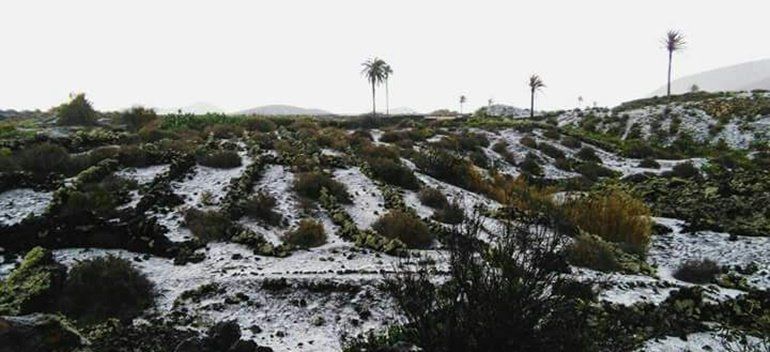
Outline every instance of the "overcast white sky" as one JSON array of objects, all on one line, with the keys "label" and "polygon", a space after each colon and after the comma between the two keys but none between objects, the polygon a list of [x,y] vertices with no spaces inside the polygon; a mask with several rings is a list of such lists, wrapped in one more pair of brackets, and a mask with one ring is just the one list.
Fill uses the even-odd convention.
[{"label": "overcast white sky", "polygon": [[[666,55],[658,41],[669,27],[683,30],[690,46],[675,57],[675,77],[713,68],[770,57],[769,1],[648,0],[642,1],[425,1],[306,0],[250,1],[135,0],[131,1],[77,0],[1,0],[0,5],[0,108],[48,108],[65,100],[69,92],[85,91],[98,109],[118,109],[137,104],[160,107],[175,107],[203,101],[230,111],[268,104],[287,104],[324,109],[340,113],[360,113],[370,109],[370,90],[360,73],[360,63],[369,57],[378,56],[388,61],[395,70],[391,83],[391,107],[407,106],[424,112],[444,107],[456,109],[459,95],[466,94],[471,109],[486,104],[487,100],[527,107],[528,93],[525,82],[530,73],[539,73],[548,86],[538,98],[540,108],[575,107],[579,94],[604,106],[643,96],[665,83]],[[384,106],[384,93],[377,104]]]}]

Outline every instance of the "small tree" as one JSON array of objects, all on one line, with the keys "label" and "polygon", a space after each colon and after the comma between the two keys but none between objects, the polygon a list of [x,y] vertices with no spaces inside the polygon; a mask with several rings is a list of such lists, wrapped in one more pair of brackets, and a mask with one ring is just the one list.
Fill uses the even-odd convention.
[{"label": "small tree", "polygon": [[55,111],[58,117],[58,125],[92,125],[96,123],[97,115],[91,104],[86,98],[84,93],[70,95],[70,102],[63,104],[56,108]]},{"label": "small tree", "polygon": [[465,95],[461,95],[459,99],[460,107],[460,113],[462,116],[463,112],[463,106],[467,99]]},{"label": "small tree", "polygon": [[376,86],[382,83],[386,78],[386,72],[387,63],[383,60],[375,57],[366,61],[362,64],[363,68],[362,73],[366,78],[371,85],[372,91],[372,108],[373,106],[372,114],[374,118],[376,115]]}]

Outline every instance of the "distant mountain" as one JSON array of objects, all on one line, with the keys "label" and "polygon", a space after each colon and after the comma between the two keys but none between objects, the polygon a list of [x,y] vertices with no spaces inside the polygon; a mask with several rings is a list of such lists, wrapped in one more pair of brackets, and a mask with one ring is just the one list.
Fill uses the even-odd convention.
[{"label": "distant mountain", "polygon": [[304,108],[288,105],[266,105],[237,112],[236,114],[247,115],[281,116],[280,115],[290,116],[299,115],[313,116],[334,115],[330,112],[319,109]]},{"label": "distant mountain", "polygon": [[220,113],[226,112],[222,109],[213,105],[203,102],[198,102],[184,107],[160,108],[155,109],[160,114],[177,113],[180,109],[182,113],[193,114]]},{"label": "distant mountain", "polygon": [[[696,74],[683,77],[672,81],[672,94],[680,94],[689,92],[693,85],[697,85],[700,90],[716,92],[717,91],[749,91],[755,89],[765,89],[770,90],[770,59],[764,59],[715,69]],[[666,94],[666,86],[664,85],[650,95],[662,96]]]}]

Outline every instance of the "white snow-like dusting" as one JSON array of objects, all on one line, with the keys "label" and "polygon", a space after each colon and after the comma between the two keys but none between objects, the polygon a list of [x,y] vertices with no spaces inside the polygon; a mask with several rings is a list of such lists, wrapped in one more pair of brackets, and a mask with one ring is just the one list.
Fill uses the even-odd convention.
[{"label": "white snow-like dusting", "polygon": [[172,183],[172,190],[184,198],[187,206],[197,206],[202,195],[206,193],[210,194],[215,204],[219,202],[226,193],[224,189],[229,183],[231,179],[239,177],[247,166],[251,163],[251,159],[244,157],[242,165],[236,168],[224,169],[213,168],[205,166],[196,165],[194,174],[189,178],[181,182],[176,181]]},{"label": "white snow-like dusting", "polygon": [[710,259],[721,265],[739,265],[744,266],[751,263],[758,265],[759,269],[756,273],[746,276],[750,284],[760,289],[770,289],[770,257],[766,254],[770,252],[770,237],[759,237],[737,236],[731,242],[729,234],[710,231],[700,231],[692,233],[683,232],[684,221],[666,218],[655,218],[655,221],[673,229],[671,234],[654,237],[648,254],[648,262],[659,265],[659,276],[671,278],[671,275],[681,263],[693,259]]},{"label": "white snow-like dusting", "polygon": [[53,198],[53,192],[38,192],[27,188],[10,190],[0,193],[0,224],[8,226],[16,224],[20,222],[29,215],[39,215],[43,213]]},{"label": "white snow-like dusting", "polygon": [[753,336],[747,336],[747,343],[744,345],[740,345],[736,342],[728,341],[717,331],[708,331],[688,334],[685,338],[670,336],[648,340],[640,350],[646,352],[674,352],[697,351],[727,352],[730,351],[766,351],[762,347],[762,342],[757,338]]},{"label": "white snow-like dusting", "polygon": [[382,215],[386,212],[384,205],[384,199],[378,188],[374,182],[363,174],[358,167],[354,167],[347,169],[339,169],[334,171],[334,179],[346,186],[348,191],[352,198],[353,204],[344,206],[358,227],[362,229],[368,229]]},{"label": "white snow-like dusting", "polygon": [[[111,254],[130,260],[155,284],[158,295],[156,307],[161,313],[172,310],[174,300],[183,292],[214,281],[227,292],[197,303],[188,302],[195,312],[200,314],[206,324],[235,319],[243,328],[244,337],[273,348],[277,351],[329,351],[341,349],[339,337],[342,333],[355,334],[371,329],[380,329],[401,319],[393,302],[377,288],[384,272],[392,272],[404,259],[358,249],[347,243],[331,244],[305,251],[299,251],[286,258],[278,258],[257,256],[244,246],[230,243],[211,243],[206,251],[207,259],[200,263],[192,263],[182,266],[173,266],[173,260],[143,255],[122,250],[86,249],[63,249],[54,251],[56,259],[68,266],[90,258]],[[351,292],[313,292],[299,287],[277,292],[264,289],[261,285],[264,279],[287,279],[290,284],[304,284],[330,281],[358,287]],[[223,304],[225,298],[234,296],[237,292],[249,296],[249,303]],[[438,251],[418,251],[441,262],[445,260]],[[372,317],[361,318],[355,308],[365,308]],[[248,328],[258,325],[263,332],[257,334]],[[210,304],[221,304],[220,308],[212,309]]]},{"label": "white snow-like dusting", "polygon": [[146,184],[150,182],[158,175],[168,170],[170,166],[167,164],[162,165],[155,165],[146,167],[138,168],[128,168],[115,172],[115,175],[129,180],[134,180],[140,185]]}]

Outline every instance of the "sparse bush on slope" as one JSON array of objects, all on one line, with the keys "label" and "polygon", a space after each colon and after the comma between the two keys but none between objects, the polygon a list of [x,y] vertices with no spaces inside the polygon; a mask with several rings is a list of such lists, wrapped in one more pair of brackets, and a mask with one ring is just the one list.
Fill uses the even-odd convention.
[{"label": "sparse bush on slope", "polygon": [[55,310],[59,296],[63,287],[66,275],[66,267],[56,263],[50,250],[39,247],[35,247],[28,252],[19,266],[12,271],[5,281],[0,281],[0,315],[23,315],[35,312],[51,312]]},{"label": "sparse bush on slope", "polygon": [[263,220],[269,224],[275,226],[279,225],[283,218],[281,214],[275,212],[274,208],[276,204],[276,199],[267,193],[259,192],[257,194],[244,201],[243,208],[245,215],[249,216],[253,218]]},{"label": "sparse bush on slope", "polygon": [[390,238],[397,238],[411,248],[427,248],[432,244],[433,240],[429,228],[418,218],[410,213],[404,212],[397,210],[391,210],[386,214],[379,218],[371,227],[381,235]]},{"label": "sparse bush on slope", "polygon": [[111,318],[126,320],[131,319],[139,315],[146,309],[153,305],[153,284],[127,260],[110,255],[88,260],[78,263],[70,270],[62,295],[62,312],[83,322],[92,323]]},{"label": "sparse bush on slope", "polygon": [[58,125],[92,125],[96,123],[97,115],[90,102],[86,99],[85,94],[80,93],[76,95],[67,103],[61,105],[55,109],[58,119]]},{"label": "sparse bush on slope", "polygon": [[135,132],[139,130],[148,124],[153,122],[157,120],[157,115],[153,109],[148,109],[141,107],[134,107],[129,110],[125,112],[121,113],[120,118],[121,122],[125,124],[129,130]]},{"label": "sparse bush on slope", "polygon": [[327,237],[322,223],[309,219],[302,219],[296,229],[288,232],[284,235],[284,241],[294,246],[305,248],[317,247],[326,243]]},{"label": "sparse bush on slope", "polygon": [[216,150],[203,153],[197,156],[197,160],[199,164],[208,167],[225,169],[238,167],[242,165],[242,161],[240,156],[236,151],[226,150]]},{"label": "sparse bush on slope", "polygon": [[676,279],[692,283],[701,284],[712,283],[722,271],[721,267],[714,261],[709,259],[701,259],[699,260],[688,260],[681,264],[676,270],[673,275]]},{"label": "sparse bush on slope", "polygon": [[412,190],[418,189],[420,185],[418,180],[412,171],[407,167],[401,164],[400,161],[395,161],[391,159],[381,158],[372,158],[368,160],[368,164],[374,177],[389,184]]},{"label": "sparse bush on slope", "polygon": [[205,211],[194,208],[190,208],[185,213],[184,218],[186,227],[199,239],[205,242],[228,240],[231,236],[232,222],[226,215],[216,211]]},{"label": "sparse bush on slope", "polygon": [[321,189],[326,188],[329,193],[335,197],[338,202],[350,204],[352,202],[351,197],[344,185],[336,181],[328,174],[320,172],[305,172],[297,175],[294,184],[294,189],[300,196],[316,200],[320,199],[321,193]]}]

